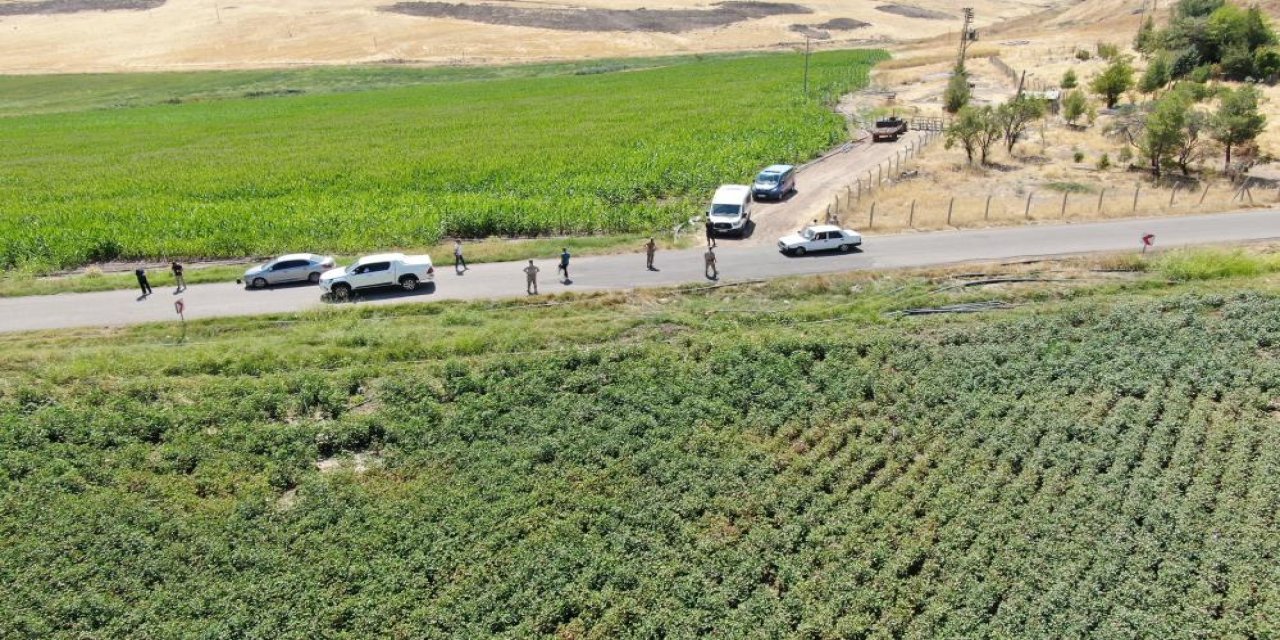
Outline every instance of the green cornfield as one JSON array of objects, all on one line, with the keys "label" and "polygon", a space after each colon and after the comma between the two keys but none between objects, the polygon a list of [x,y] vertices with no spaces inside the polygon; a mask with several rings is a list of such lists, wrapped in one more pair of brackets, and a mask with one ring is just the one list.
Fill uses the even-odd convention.
[{"label": "green cornfield", "polygon": [[[455,70],[449,79],[428,84],[323,95],[271,93],[269,97],[232,97],[146,106],[12,115],[0,120],[0,268],[45,269],[118,259],[235,257],[291,251],[352,252],[391,247],[420,246],[448,236],[536,235],[629,232],[667,228],[694,213],[717,183],[745,181],[764,163],[805,161],[844,138],[845,122],[829,108],[837,95],[866,83],[868,67],[886,56],[880,51],[837,51],[813,55],[809,96],[801,91],[803,60],[796,54],[671,59],[643,69],[585,68],[546,77],[496,77],[481,69],[473,81]],[[194,81],[178,74],[172,82],[209,88],[217,79]],[[150,81],[146,90],[156,92],[163,79]]]}]

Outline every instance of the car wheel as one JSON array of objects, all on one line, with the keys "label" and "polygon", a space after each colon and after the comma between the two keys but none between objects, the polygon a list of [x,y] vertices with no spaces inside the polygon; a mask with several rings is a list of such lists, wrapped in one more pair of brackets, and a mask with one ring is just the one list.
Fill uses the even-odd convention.
[{"label": "car wheel", "polygon": [[346,284],[337,284],[332,287],[331,292],[332,297],[339,301],[345,301],[351,299],[352,288]]},{"label": "car wheel", "polygon": [[848,244],[843,244],[839,246],[839,251],[843,253],[847,253],[851,250],[852,246]]},{"label": "car wheel", "polygon": [[413,291],[417,289],[419,282],[415,276],[409,275],[400,279],[400,286],[406,291]]},{"label": "car wheel", "polygon": [[314,284],[318,284],[320,280],[321,274],[318,272],[313,272],[309,274],[308,279],[309,283]]},{"label": "car wheel", "polygon": [[798,247],[793,250],[793,254],[797,256],[801,256],[805,255],[806,251],[805,247]]},{"label": "car wheel", "polygon": [[258,277],[252,280],[252,287],[256,289],[261,289],[267,287],[267,282],[264,278]]}]

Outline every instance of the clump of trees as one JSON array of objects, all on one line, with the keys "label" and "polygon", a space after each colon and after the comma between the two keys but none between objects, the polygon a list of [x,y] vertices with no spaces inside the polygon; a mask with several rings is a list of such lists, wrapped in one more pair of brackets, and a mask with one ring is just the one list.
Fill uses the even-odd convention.
[{"label": "clump of trees", "polygon": [[957,113],[957,117],[947,132],[945,147],[949,149],[958,145],[965,149],[968,162],[972,164],[976,155],[982,165],[987,164],[991,147],[998,141],[1003,141],[1007,152],[1012,153],[1014,145],[1031,124],[1045,115],[1047,108],[1043,100],[1020,95],[996,107],[986,106],[980,107],[964,106]]},{"label": "clump of trees", "polygon": [[[1266,117],[1258,111],[1259,91],[1251,85],[1213,90],[1197,84],[1185,82],[1177,85],[1158,99],[1142,108],[1130,107],[1114,119],[1108,129],[1108,133],[1125,141],[1147,164],[1155,178],[1159,179],[1172,167],[1177,167],[1183,175],[1189,175],[1192,165],[1206,156],[1213,142],[1222,150],[1225,170],[1230,171],[1233,151],[1252,143],[1265,127]],[[1211,110],[1200,105],[1213,100],[1217,100],[1217,109]]]},{"label": "clump of trees", "polygon": [[1255,80],[1275,81],[1280,74],[1280,50],[1276,50],[1277,37],[1265,13],[1255,6],[1245,8],[1224,0],[1179,0],[1174,6],[1170,23],[1163,30],[1156,27],[1154,19],[1149,17],[1135,39],[1135,48],[1146,56],[1166,56],[1171,79],[1192,78],[1201,81],[1213,77],[1236,81]]}]

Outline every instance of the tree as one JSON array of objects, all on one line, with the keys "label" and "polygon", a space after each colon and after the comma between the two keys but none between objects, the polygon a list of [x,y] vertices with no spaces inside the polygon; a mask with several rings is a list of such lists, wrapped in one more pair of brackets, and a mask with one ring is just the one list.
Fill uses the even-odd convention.
[{"label": "tree", "polygon": [[958,144],[965,149],[969,165],[973,163],[975,153],[980,154],[981,164],[986,164],[990,147],[1002,132],[996,121],[994,111],[990,106],[979,107],[965,106],[958,111],[956,120],[947,130],[944,148],[949,149]]},{"label": "tree", "polygon": [[1127,162],[1132,153],[1130,148],[1138,146],[1146,125],[1147,114],[1131,107],[1125,109],[1114,117],[1107,125],[1103,133],[1107,135],[1120,140],[1126,144],[1119,157],[1123,161]]},{"label": "tree", "polygon": [[1061,89],[1072,89],[1078,87],[1078,79],[1074,69],[1068,69],[1063,75],[1060,83]]},{"label": "tree", "polygon": [[1183,125],[1183,134],[1174,152],[1174,161],[1178,166],[1184,176],[1189,175],[1189,166],[1204,156],[1205,134],[1209,117],[1203,112],[1192,108],[1187,113]]},{"label": "tree", "polygon": [[1257,89],[1249,84],[1234,90],[1224,88],[1219,97],[1219,108],[1211,117],[1209,123],[1210,134],[1213,139],[1223,145],[1225,151],[1224,170],[1230,171],[1232,149],[1255,139],[1265,129],[1266,117],[1258,111],[1259,94]]},{"label": "tree", "polygon": [[1134,49],[1145,54],[1150,53],[1156,49],[1158,44],[1157,32],[1155,28],[1154,16],[1148,15],[1135,38],[1134,45]]},{"label": "tree", "polygon": [[1074,90],[1065,95],[1062,106],[1064,119],[1069,125],[1073,125],[1081,116],[1085,115],[1088,107],[1088,101],[1083,91],[1079,90]]},{"label": "tree", "polygon": [[944,109],[949,113],[957,114],[961,108],[967,105],[971,97],[971,92],[968,83],[967,75],[961,67],[957,66],[954,71],[944,93]]},{"label": "tree", "polygon": [[1094,78],[1090,86],[1092,91],[1102,97],[1108,109],[1114,107],[1122,94],[1133,86],[1133,69],[1126,57],[1117,57],[1111,63],[1100,75]]},{"label": "tree", "polygon": [[1164,52],[1160,52],[1152,57],[1138,84],[1138,89],[1144,94],[1154,94],[1165,87],[1171,80],[1171,63],[1170,56]]},{"label": "tree", "polygon": [[1186,120],[1191,104],[1188,98],[1180,92],[1171,92],[1156,102],[1154,109],[1147,117],[1145,129],[1139,139],[1138,147],[1143,156],[1149,161],[1154,177],[1158,180],[1166,163],[1176,157],[1177,150],[1183,145]]},{"label": "tree", "polygon": [[996,111],[996,120],[1002,132],[1007,152],[1011,153],[1014,146],[1021,135],[1032,122],[1044,116],[1046,109],[1044,101],[1023,96],[1017,96],[999,107]]}]

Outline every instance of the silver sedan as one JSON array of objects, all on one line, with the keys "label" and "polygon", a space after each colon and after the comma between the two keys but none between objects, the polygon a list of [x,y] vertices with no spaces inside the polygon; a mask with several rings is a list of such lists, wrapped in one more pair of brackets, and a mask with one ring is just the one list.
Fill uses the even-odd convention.
[{"label": "silver sedan", "polygon": [[334,267],[336,263],[333,257],[306,253],[282,255],[264,264],[246,270],[243,283],[252,288],[262,288],[272,285],[297,282],[305,282],[318,283],[322,273]]}]

